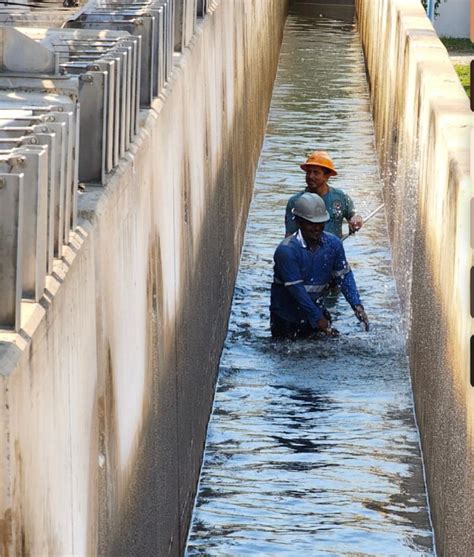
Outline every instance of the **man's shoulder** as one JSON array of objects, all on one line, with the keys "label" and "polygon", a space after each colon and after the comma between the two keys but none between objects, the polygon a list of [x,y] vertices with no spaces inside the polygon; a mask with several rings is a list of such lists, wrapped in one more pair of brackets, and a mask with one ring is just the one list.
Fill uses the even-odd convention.
[{"label": "man's shoulder", "polygon": [[336,249],[342,246],[342,242],[340,238],[337,236],[331,233],[324,231],[323,234],[323,240],[325,244],[328,248]]},{"label": "man's shoulder", "polygon": [[303,190],[291,196],[290,197],[288,200],[288,205],[293,205],[298,198],[305,193],[305,190]]},{"label": "man's shoulder", "polygon": [[330,186],[330,193],[331,193],[333,197],[337,197],[346,199],[350,199],[350,196],[344,190]]},{"label": "man's shoulder", "polygon": [[291,251],[300,247],[300,245],[296,237],[297,232],[284,238],[279,244],[276,249],[276,252],[280,252],[279,253]]},{"label": "man's shoulder", "polygon": [[297,234],[297,232],[294,233],[284,238],[280,243],[278,247],[289,247],[294,245],[298,247],[299,243],[296,238]]}]

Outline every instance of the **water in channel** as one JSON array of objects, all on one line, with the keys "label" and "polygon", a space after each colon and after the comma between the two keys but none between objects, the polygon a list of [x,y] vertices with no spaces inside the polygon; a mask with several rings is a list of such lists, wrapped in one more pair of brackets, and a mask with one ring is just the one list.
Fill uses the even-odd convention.
[{"label": "water in channel", "polygon": [[232,556],[237,555],[432,555],[434,550],[425,490],[418,435],[414,419],[404,336],[393,276],[384,215],[380,213],[344,245],[373,328],[367,333],[361,329],[342,295],[333,309],[334,324],[343,335],[338,339],[274,343],[270,337],[268,308],[274,249],[284,235],[284,210],[289,196],[305,187],[304,175],[298,165],[313,148],[329,151],[340,174],[329,182],[350,192],[360,214],[366,215],[382,202],[363,56],[351,9],[333,7],[329,13],[324,6],[296,4],[291,8],[286,26],[265,141],[260,161],[226,343],[223,351],[214,409],[209,428],[206,452],[186,555]]}]

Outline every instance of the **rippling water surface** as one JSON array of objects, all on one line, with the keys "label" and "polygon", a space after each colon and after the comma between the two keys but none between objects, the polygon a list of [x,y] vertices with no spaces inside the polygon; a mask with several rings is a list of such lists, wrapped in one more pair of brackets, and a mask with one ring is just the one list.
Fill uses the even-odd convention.
[{"label": "rippling water surface", "polygon": [[432,555],[433,549],[417,430],[414,421],[404,337],[392,271],[384,214],[377,215],[358,235],[344,242],[372,327],[368,334],[361,330],[342,296],[333,310],[335,325],[343,335],[338,339],[275,343],[270,339],[268,307],[274,249],[284,234],[284,211],[288,197],[304,188],[304,175],[298,166],[312,149],[325,149],[333,156],[339,175],[330,182],[350,192],[362,216],[377,207],[382,200],[362,52],[351,14],[335,10],[331,16],[316,6],[292,9],[287,22],[264,147],[261,156],[226,343],[222,358],[218,385],[187,555],[242,555]]}]

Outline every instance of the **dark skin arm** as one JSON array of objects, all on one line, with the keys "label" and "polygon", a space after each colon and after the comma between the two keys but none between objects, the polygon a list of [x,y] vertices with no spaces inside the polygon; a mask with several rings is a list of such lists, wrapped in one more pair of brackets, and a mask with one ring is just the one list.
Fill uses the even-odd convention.
[{"label": "dark skin arm", "polygon": [[355,315],[360,322],[364,324],[366,332],[367,331],[369,330],[369,320],[367,315],[362,305],[358,305],[353,308],[354,310]]}]

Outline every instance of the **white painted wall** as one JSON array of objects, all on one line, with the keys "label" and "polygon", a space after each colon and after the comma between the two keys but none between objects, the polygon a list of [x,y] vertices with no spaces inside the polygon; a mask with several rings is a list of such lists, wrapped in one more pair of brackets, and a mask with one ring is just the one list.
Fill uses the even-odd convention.
[{"label": "white painted wall", "polygon": [[435,17],[434,26],[439,36],[453,37],[458,38],[468,38],[470,35],[470,0],[442,0],[438,8],[439,16]]}]

